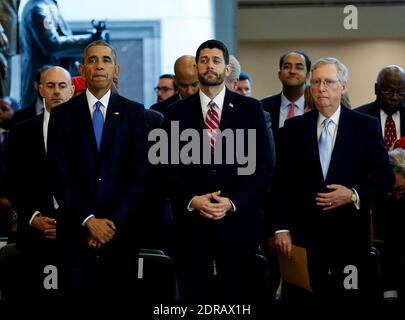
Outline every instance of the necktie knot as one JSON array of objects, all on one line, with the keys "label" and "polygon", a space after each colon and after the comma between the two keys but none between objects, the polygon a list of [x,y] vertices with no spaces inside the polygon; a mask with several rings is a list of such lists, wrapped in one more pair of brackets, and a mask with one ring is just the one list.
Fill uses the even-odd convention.
[{"label": "necktie knot", "polygon": [[101,109],[102,105],[100,101],[96,101],[95,108],[93,114],[93,127],[95,135],[98,150],[99,149],[100,149],[101,140],[102,136],[104,121],[103,113],[102,113]]}]

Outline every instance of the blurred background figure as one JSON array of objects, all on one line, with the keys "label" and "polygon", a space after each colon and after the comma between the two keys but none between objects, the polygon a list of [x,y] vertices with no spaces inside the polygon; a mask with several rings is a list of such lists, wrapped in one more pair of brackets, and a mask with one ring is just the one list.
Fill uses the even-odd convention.
[{"label": "blurred background figure", "polygon": [[35,79],[35,73],[37,69],[43,65],[48,64],[61,65],[63,57],[69,57],[81,54],[85,46],[95,40],[101,39],[106,36],[97,29],[90,33],[79,35],[73,35],[71,30],[61,14],[58,7],[56,0],[29,0],[23,10],[21,18],[21,43],[22,63],[21,94],[21,105],[25,107],[32,103],[35,99],[35,91],[32,85]]},{"label": "blurred background figure", "polygon": [[12,98],[8,96],[0,97],[0,236],[7,237],[11,240],[16,230],[16,221],[17,217],[12,209],[11,205],[6,195],[6,190],[7,186],[5,182],[5,151],[8,140],[8,136],[15,110],[18,109],[18,103]]},{"label": "blurred background figure", "polygon": [[229,55],[229,63],[231,66],[231,70],[228,76],[226,77],[225,82],[226,87],[230,90],[234,92],[237,92],[238,81],[241,69],[240,63],[239,62],[234,55]]},{"label": "blurred background figure", "polygon": [[48,69],[52,67],[51,65],[44,65],[38,69],[35,76],[35,80],[32,84],[36,93],[36,99],[28,106],[24,108],[19,110],[14,114],[13,121],[14,124],[17,124],[31,118],[41,114],[44,112],[43,98],[42,97],[39,90],[39,86],[41,83],[41,77]]},{"label": "blurred background figure", "polygon": [[385,208],[384,222],[385,230],[385,237],[382,268],[382,272],[384,296],[384,300],[398,300],[403,303],[405,291],[405,239],[403,229],[405,225],[405,215],[404,217],[405,208],[405,137],[402,137],[395,145],[393,150],[389,152],[390,162],[395,175],[395,184],[392,193],[387,196],[384,202]]},{"label": "blurred background figure", "polygon": [[240,73],[238,82],[237,87],[237,92],[242,95],[247,96],[252,96],[252,81],[251,77],[247,72],[241,71]]},{"label": "blurred background figure", "polygon": [[85,92],[87,87],[86,83],[86,79],[82,76],[74,76],[76,77],[72,77],[72,83],[74,87],[74,92],[73,96],[76,96]]},{"label": "blurred background figure", "polygon": [[171,74],[164,74],[159,77],[158,85],[154,88],[157,94],[157,102],[160,102],[165,100],[176,94],[177,90],[176,85],[175,87],[174,81],[175,75]]},{"label": "blurred background figure", "polygon": [[[19,49],[18,18],[18,11],[20,3],[20,0],[2,0],[0,3],[0,33],[3,28],[3,33],[0,37],[0,54],[4,59],[0,64],[3,64],[5,61],[6,68],[0,72],[1,73],[0,80],[0,96],[6,95],[10,95],[11,67],[11,58],[19,53]],[[4,41],[5,37],[8,41]],[[1,44],[2,40],[3,38],[3,45]]]},{"label": "blurred background figure", "polygon": [[168,109],[171,105],[178,101],[186,98],[194,94],[198,91],[199,87],[199,81],[196,66],[195,57],[191,55],[183,55],[176,60],[174,66],[174,70],[175,74],[174,79],[174,87],[177,88],[178,92],[165,100],[160,102],[156,103],[149,108],[157,111],[164,115]]}]

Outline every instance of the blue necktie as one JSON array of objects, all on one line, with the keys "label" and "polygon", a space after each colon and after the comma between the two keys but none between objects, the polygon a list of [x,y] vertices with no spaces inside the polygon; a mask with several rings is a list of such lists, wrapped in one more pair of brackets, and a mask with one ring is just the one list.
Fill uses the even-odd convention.
[{"label": "blue necktie", "polygon": [[93,113],[93,119],[92,117],[94,131],[98,150],[100,150],[100,147],[103,129],[104,121],[103,112],[102,114],[101,107],[102,105],[100,101],[97,101],[95,105],[95,109]]},{"label": "blue necktie", "polygon": [[329,126],[332,122],[333,121],[329,118],[328,118],[323,121],[323,127],[318,143],[319,152],[320,160],[322,168],[323,176],[326,179],[327,174],[332,152],[332,136],[329,130]]}]

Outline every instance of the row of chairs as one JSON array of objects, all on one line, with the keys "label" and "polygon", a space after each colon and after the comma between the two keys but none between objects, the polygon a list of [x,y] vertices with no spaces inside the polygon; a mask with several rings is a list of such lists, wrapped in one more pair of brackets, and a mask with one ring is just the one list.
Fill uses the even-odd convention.
[{"label": "row of chairs", "polygon": [[[146,301],[155,302],[174,302],[179,300],[179,294],[175,267],[172,259],[161,250],[151,249],[140,249],[138,252],[138,263],[137,286],[138,290],[142,293],[142,299]],[[14,290],[13,285],[15,285],[14,279],[18,278],[19,274],[12,274],[21,270],[17,267],[22,263],[22,253],[17,250],[15,242],[3,246],[0,250],[0,298],[7,299],[8,293]],[[268,281],[268,274],[267,270],[266,259],[262,253],[258,252],[256,256],[254,269],[255,271],[252,278],[257,288],[256,296],[264,297],[268,289],[267,285]]]}]

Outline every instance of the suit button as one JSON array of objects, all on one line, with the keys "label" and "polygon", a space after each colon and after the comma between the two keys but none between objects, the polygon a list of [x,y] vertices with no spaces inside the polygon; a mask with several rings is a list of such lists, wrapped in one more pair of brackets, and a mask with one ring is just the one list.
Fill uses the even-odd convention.
[{"label": "suit button", "polygon": [[100,175],[98,178],[99,183],[100,182],[102,181],[102,177]]},{"label": "suit button", "polygon": [[214,170],[213,168],[212,173],[215,174],[217,170],[215,168]]}]

